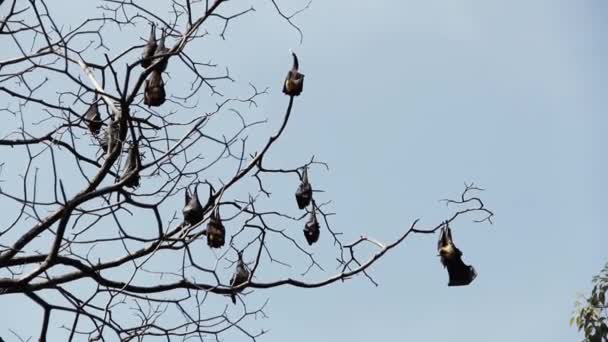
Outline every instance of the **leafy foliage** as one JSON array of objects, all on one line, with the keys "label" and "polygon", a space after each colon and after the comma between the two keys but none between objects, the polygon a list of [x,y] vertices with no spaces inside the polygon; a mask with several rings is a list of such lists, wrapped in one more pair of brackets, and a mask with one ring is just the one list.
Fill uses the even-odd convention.
[{"label": "leafy foliage", "polygon": [[591,294],[588,298],[583,296],[576,302],[576,307],[575,312],[570,322],[571,325],[576,325],[579,331],[583,331],[585,338],[582,342],[604,342],[608,341],[608,306],[606,302],[606,292],[608,292],[608,262],[599,274],[593,277],[592,281],[593,287]]}]

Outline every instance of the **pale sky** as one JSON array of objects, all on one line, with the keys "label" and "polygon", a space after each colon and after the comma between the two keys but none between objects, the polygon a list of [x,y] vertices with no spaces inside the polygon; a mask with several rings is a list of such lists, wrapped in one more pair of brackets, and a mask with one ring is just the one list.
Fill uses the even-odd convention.
[{"label": "pale sky", "polygon": [[[479,275],[470,287],[447,288],[447,275],[435,253],[436,236],[413,236],[373,267],[371,273],[381,286],[377,287],[360,277],[322,289],[308,290],[288,288],[255,291],[246,299],[258,304],[269,298],[268,317],[250,325],[271,330],[260,342],[343,341],[443,341],[492,342],[536,341],[569,342],[580,338],[569,323],[577,293],[589,291],[591,278],[607,260],[608,229],[605,225],[608,163],[605,154],[608,105],[604,94],[608,89],[606,61],[608,57],[608,4],[602,1],[392,0],[361,1],[317,0],[295,20],[305,33],[301,47],[296,33],[274,15],[268,1],[253,1],[258,11],[230,28],[214,59],[230,66],[231,72],[246,91],[248,79],[261,87],[270,86],[269,95],[258,104],[274,128],[286,102],[279,87],[290,62],[288,48],[297,50],[306,82],[287,131],[269,155],[277,167],[297,165],[313,156],[331,165],[329,173],[319,168],[311,177],[315,187],[324,188],[323,200],[333,200],[331,224],[352,239],[363,233],[389,243],[417,218],[425,225],[438,224],[450,214],[438,200],[459,195],[467,181],[488,189],[480,195],[496,215],[494,226],[461,220],[453,226],[456,241],[464,253],[464,261],[475,266]],[[10,342],[9,327],[25,333],[24,323],[32,313],[16,306],[14,314],[0,318],[0,335]],[[311,279],[321,279],[332,274],[336,263],[326,259],[326,274],[316,272]],[[319,248],[330,248],[329,234],[322,230],[320,239],[328,239]],[[0,307],[6,305],[19,302],[0,297]]]}]

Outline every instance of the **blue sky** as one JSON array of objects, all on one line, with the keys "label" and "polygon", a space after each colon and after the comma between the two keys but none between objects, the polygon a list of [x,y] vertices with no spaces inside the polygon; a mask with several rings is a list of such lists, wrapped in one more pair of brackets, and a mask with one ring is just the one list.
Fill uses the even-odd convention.
[{"label": "blue sky", "polygon": [[[607,3],[599,1],[495,1],[382,0],[372,1],[315,1],[296,21],[304,31],[304,43],[299,47],[297,34],[273,14],[269,3],[254,1],[258,11],[230,28],[227,42],[219,42],[215,58],[230,66],[232,73],[245,91],[248,79],[260,86],[270,86],[270,94],[260,102],[260,109],[274,125],[285,104],[279,85],[289,64],[288,48],[297,50],[306,82],[304,93],[297,101],[293,120],[271,155],[277,167],[299,164],[313,155],[330,164],[330,171],[319,170],[312,175],[313,185],[324,189],[323,199],[333,199],[331,224],[352,239],[364,233],[386,242],[394,239],[418,217],[426,225],[441,222],[450,212],[437,200],[460,195],[464,182],[473,182],[487,189],[481,196],[496,214],[494,226],[461,220],[454,225],[454,235],[467,263],[473,264],[480,275],[469,288],[447,288],[447,275],[435,254],[435,236],[414,236],[378,263],[371,273],[380,284],[377,288],[362,278],[316,290],[284,288],[247,295],[255,303],[269,298],[268,317],[254,324],[271,331],[262,341],[444,341],[574,341],[579,335],[568,325],[577,293],[589,290],[591,277],[607,262],[608,231],[605,224],[608,163],[605,154],[608,105],[604,95],[608,87]],[[0,336],[16,324],[25,311],[0,322]],[[320,279],[330,274],[315,273],[311,279]],[[327,260],[328,271],[334,269],[331,260]],[[308,134],[315,138],[301,143]]]},{"label": "blue sky", "polygon": [[[460,223],[454,232],[465,253],[465,260],[475,265],[480,275],[470,288],[448,288],[446,275],[434,255],[435,237],[415,237],[376,266],[372,275],[382,283],[377,289],[363,279],[317,291],[280,290],[271,295],[270,341],[361,341],[384,340],[438,341],[450,338],[455,341],[573,341],[579,336],[568,324],[576,294],[588,289],[590,278],[606,261],[605,246],[608,235],[604,222],[607,163],[604,153],[607,105],[603,93],[606,89],[606,5],[597,1],[388,1],[360,2],[331,1],[314,3],[299,21],[306,35],[299,50],[307,84],[293,123],[302,132],[316,132],[316,138],[304,146],[296,146],[300,136],[291,130],[280,149],[285,155],[311,153],[331,163],[331,172],[315,178],[335,201],[335,226],[356,236],[363,231],[388,241],[416,217],[433,224],[447,215],[437,199],[458,195],[464,181],[473,181],[488,189],[482,196],[497,215],[494,226]],[[284,50],[273,31],[275,22],[259,27],[272,54],[280,57]],[[257,71],[251,70],[251,78],[266,78]],[[351,194],[358,187],[360,199]],[[270,59],[269,68],[279,60]]]}]

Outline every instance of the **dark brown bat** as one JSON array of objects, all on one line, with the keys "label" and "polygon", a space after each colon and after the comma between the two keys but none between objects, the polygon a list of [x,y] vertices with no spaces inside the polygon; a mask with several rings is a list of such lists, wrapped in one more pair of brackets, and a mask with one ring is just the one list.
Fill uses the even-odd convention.
[{"label": "dark brown bat", "polygon": [[307,168],[304,168],[302,175],[302,179],[300,184],[297,189],[295,195],[296,201],[299,209],[303,209],[307,207],[311,203],[312,199],[312,188],[309,182],[308,177]]},{"label": "dark brown bat", "polygon": [[441,228],[438,244],[438,250],[441,262],[448,271],[449,277],[449,281],[448,286],[463,286],[469,284],[476,278],[477,274],[473,266],[467,265],[462,261],[462,253],[455,245],[452,238],[451,230],[447,223]]},{"label": "dark brown bat", "polygon": [[[235,287],[247,282],[250,277],[250,272],[247,267],[247,266],[243,261],[242,256],[242,252],[238,251],[238,260],[235,272],[232,277],[230,283],[231,287]],[[235,292],[240,292],[244,289],[239,290],[234,292],[230,294],[233,304],[236,304],[236,297]]]},{"label": "dark brown bat", "polygon": [[148,80],[145,81],[144,102],[145,105],[157,107],[163,104],[166,99],[166,95],[164,87],[164,83],[161,72],[157,70],[153,70],[150,75]]},{"label": "dark brown bat", "polygon": [[185,205],[183,209],[184,222],[189,225],[192,226],[196,224],[204,219],[204,212],[202,207],[199,201],[196,186],[194,191],[191,196],[189,190],[190,189],[186,188],[185,195]]},{"label": "dark brown bat", "polygon": [[311,245],[317,242],[319,238],[320,232],[320,226],[317,219],[315,210],[314,206],[313,206],[309,219],[305,225],[304,231],[304,235],[309,245]]},{"label": "dark brown bat", "polygon": [[209,246],[212,248],[219,248],[223,246],[225,242],[225,229],[221,221],[219,213],[219,207],[216,208],[212,213],[208,222],[206,231],[208,247]]},{"label": "dark brown bat", "polygon": [[299,73],[299,63],[296,54],[292,51],[293,60],[293,64],[292,68],[288,73],[284,82],[283,89],[283,93],[284,93],[290,96],[299,96],[303,90],[304,76],[306,75]]},{"label": "dark brown bat", "polygon": [[155,29],[155,24],[151,22],[151,28],[148,40],[144,49],[142,56],[141,66],[144,68],[148,68],[153,62],[152,57],[154,56],[158,46],[156,38]]},{"label": "dark brown bat", "polygon": [[[161,37],[154,53],[155,56],[158,56],[167,54],[170,50],[170,49],[165,46],[166,32],[165,28],[164,30],[163,28]],[[157,70],[161,73],[165,71],[168,65],[168,61],[169,57],[167,56],[165,57],[160,58],[156,58],[155,57],[154,62],[160,60],[159,64],[155,66],[155,70]]]},{"label": "dark brown bat", "polygon": [[140,177],[139,172],[140,162],[140,158],[137,146],[135,143],[129,150],[128,157],[127,165],[123,174],[121,177],[120,181],[125,181],[124,186],[132,188],[138,187],[140,184]]},{"label": "dark brown bat", "polygon": [[97,95],[95,95],[92,103],[86,112],[84,116],[85,119],[90,132],[95,136],[99,134],[102,127],[102,122],[98,107],[98,102]]}]

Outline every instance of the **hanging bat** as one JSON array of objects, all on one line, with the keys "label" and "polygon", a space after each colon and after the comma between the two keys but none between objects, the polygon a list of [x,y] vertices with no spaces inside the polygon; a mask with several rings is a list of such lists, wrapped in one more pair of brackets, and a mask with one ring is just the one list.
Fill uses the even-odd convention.
[{"label": "hanging bat", "polygon": [[299,64],[298,59],[295,53],[291,51],[293,58],[293,64],[292,68],[288,73],[284,82],[283,89],[283,93],[292,96],[299,96],[303,89],[304,75],[299,72]]},{"label": "hanging bat", "polygon": [[140,162],[138,149],[136,144],[133,144],[129,150],[128,157],[127,165],[123,174],[120,179],[120,181],[125,181],[124,186],[132,188],[138,187],[140,184],[140,177],[139,172]]},{"label": "hanging bat", "polygon": [[197,186],[194,191],[191,196],[189,190],[190,189],[186,188],[185,195],[185,205],[183,209],[184,222],[189,225],[192,226],[196,224],[204,219],[204,212],[202,207],[199,201],[197,191]]},{"label": "hanging bat", "polygon": [[98,109],[98,104],[97,95],[95,95],[92,103],[86,112],[84,118],[86,121],[90,132],[95,136],[99,135],[102,126],[101,116]]},{"label": "hanging bat", "polygon": [[302,178],[301,182],[297,189],[295,194],[297,205],[300,210],[305,208],[311,203],[312,197],[312,188],[309,182],[308,177],[307,168],[305,167],[303,171]]},{"label": "hanging bat", "polygon": [[148,40],[142,54],[142,58],[141,65],[144,68],[148,68],[152,63],[152,57],[154,56],[158,46],[156,38],[155,29],[155,24],[151,22],[151,28]]},{"label": "hanging bat", "polygon": [[102,136],[98,139],[101,149],[107,154],[109,147],[113,145],[118,139],[118,121],[113,121],[110,117],[110,123],[104,131]]},{"label": "hanging bat", "polygon": [[[242,257],[242,252],[238,251],[238,260],[235,272],[232,277],[230,283],[231,287],[235,287],[247,282],[250,277],[250,271],[248,270],[247,265],[243,262]],[[233,304],[236,304],[236,296],[234,292],[230,294]],[[237,291],[238,293],[244,289],[241,289]]]},{"label": "hanging bat", "polygon": [[314,206],[313,207],[309,219],[305,225],[304,231],[304,235],[309,245],[311,245],[317,242],[319,238],[320,232],[320,226],[317,220],[316,214]]},{"label": "hanging bat", "polygon": [[157,107],[163,104],[166,99],[166,95],[164,87],[164,82],[160,71],[155,70],[151,72],[149,79],[145,81],[144,100],[144,104],[150,107],[152,106]]},{"label": "hanging bat", "polygon": [[208,222],[206,231],[207,239],[208,246],[212,248],[219,248],[223,246],[225,241],[225,229],[221,221],[219,213],[219,207],[216,208],[212,213]]},{"label": "hanging bat", "polygon": [[[163,28],[161,37],[154,53],[155,56],[158,56],[167,54],[170,50],[170,49],[165,46],[166,32],[165,28],[164,30]],[[168,65],[168,61],[169,57],[165,55],[165,57],[155,59],[154,62],[160,60],[159,64],[155,66],[155,70],[157,70],[161,73],[165,71]]]},{"label": "hanging bat", "polygon": [[476,278],[477,274],[473,266],[467,265],[462,261],[462,253],[455,245],[452,239],[451,230],[446,222],[443,228],[441,229],[438,244],[438,250],[441,262],[448,271],[449,277],[449,281],[448,286],[461,286],[468,285]]}]

